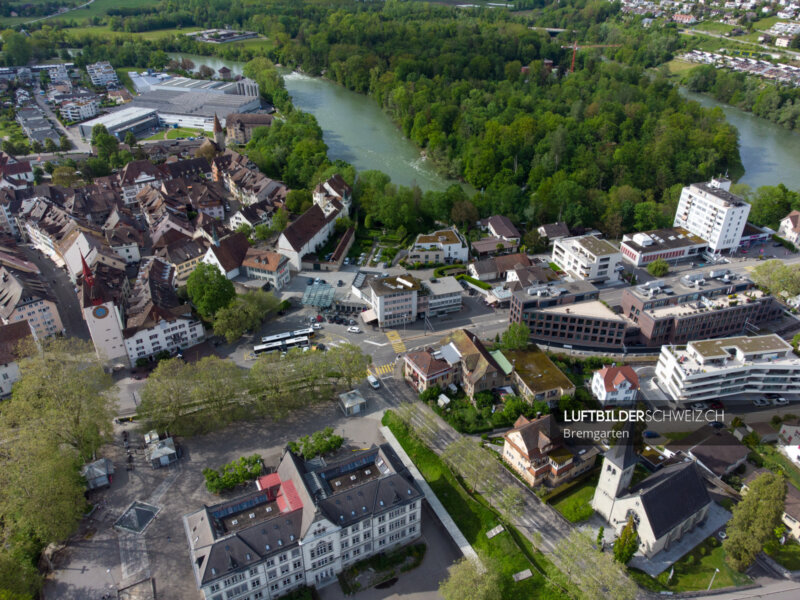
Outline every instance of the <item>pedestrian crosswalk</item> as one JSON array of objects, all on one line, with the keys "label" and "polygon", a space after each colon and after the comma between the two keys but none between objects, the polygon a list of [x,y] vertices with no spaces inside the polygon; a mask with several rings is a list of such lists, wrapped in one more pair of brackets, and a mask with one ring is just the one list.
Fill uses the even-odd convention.
[{"label": "pedestrian crosswalk", "polygon": [[386,332],[386,336],[391,343],[392,347],[397,354],[402,353],[406,351],[406,347],[397,331],[391,330]]},{"label": "pedestrian crosswalk", "polygon": [[394,370],[394,366],[393,362],[388,364],[377,366],[373,366],[372,369],[373,373],[378,377],[391,374]]}]

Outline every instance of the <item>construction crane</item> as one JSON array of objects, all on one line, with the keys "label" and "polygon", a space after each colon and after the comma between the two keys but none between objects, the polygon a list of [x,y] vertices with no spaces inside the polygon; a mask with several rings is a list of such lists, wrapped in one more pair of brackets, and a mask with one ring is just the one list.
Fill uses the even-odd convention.
[{"label": "construction crane", "polygon": [[620,44],[583,44],[579,45],[576,41],[570,46],[561,46],[562,49],[572,49],[573,51],[570,70],[570,74],[574,72],[575,61],[576,55],[578,49],[600,48],[619,47],[622,45]]}]

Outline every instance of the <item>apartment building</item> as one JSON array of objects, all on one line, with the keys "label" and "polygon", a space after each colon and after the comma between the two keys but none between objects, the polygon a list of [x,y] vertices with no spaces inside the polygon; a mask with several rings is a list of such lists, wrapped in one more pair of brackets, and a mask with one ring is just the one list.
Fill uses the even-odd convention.
[{"label": "apartment building", "polygon": [[95,63],[86,65],[86,70],[93,85],[98,86],[105,86],[118,84],[119,80],[114,69],[108,61],[102,61]]},{"label": "apartment building", "polygon": [[360,561],[416,540],[421,534],[421,505],[423,496],[405,467],[388,444],[328,459],[306,462],[286,449],[276,471],[257,480],[257,491],[184,515],[183,521],[197,585],[206,600],[265,600],[280,597],[301,586],[323,586],[335,580],[338,573]]},{"label": "apartment building", "polygon": [[671,345],[663,347],[656,369],[656,381],[672,400],[679,402],[692,402],[710,400],[732,396],[741,400],[746,394],[784,393],[796,393],[800,385],[800,359],[793,354],[791,345],[775,334],[750,337],[742,336],[711,340],[689,342],[685,347]]},{"label": "apartment building", "polygon": [[541,343],[561,345],[567,347],[575,346],[608,349],[623,349],[629,322],[596,299],[575,304],[561,305],[532,310],[527,313],[527,322],[531,332],[531,340]]},{"label": "apartment building", "polygon": [[715,178],[708,182],[692,184],[683,188],[673,226],[682,228],[706,241],[710,252],[717,254],[738,248],[751,206],[748,202],[730,192],[730,180],[723,178]]},{"label": "apartment building", "polygon": [[410,275],[386,277],[375,276],[368,278],[362,272],[353,280],[352,293],[371,307],[362,313],[362,319],[367,323],[375,321],[382,327],[394,327],[414,322],[418,318],[430,318],[461,310],[463,289],[453,276],[439,278],[436,282],[424,282]]},{"label": "apartment building", "polygon": [[137,194],[146,187],[151,187],[158,188],[166,177],[162,171],[155,165],[148,160],[138,160],[129,163],[119,172],[119,181],[123,194],[123,199],[126,206],[137,204]]},{"label": "apartment building", "polygon": [[632,367],[628,365],[621,366],[611,365],[594,372],[591,382],[591,392],[603,406],[622,406],[631,405],[636,401],[639,391],[639,377]]},{"label": "apartment building", "polygon": [[48,286],[38,274],[29,273],[6,267],[0,267],[0,323],[7,324],[27,320],[37,339],[43,339],[63,332],[64,330],[54,295]]},{"label": "apartment building", "polygon": [[88,99],[76,100],[63,103],[59,109],[61,115],[64,120],[68,122],[79,122],[96,116],[99,108],[99,104],[95,98]]},{"label": "apartment building", "polygon": [[417,262],[426,263],[452,263],[467,262],[469,255],[467,244],[455,227],[437,231],[430,234],[419,234],[409,251],[406,261],[413,263]]},{"label": "apartment building", "polygon": [[621,261],[621,254],[619,249],[609,242],[592,235],[585,235],[556,240],[553,247],[552,260],[558,267],[573,277],[581,280],[599,282],[619,279],[618,267]]},{"label": "apartment building", "polygon": [[241,267],[241,268],[249,278],[266,280],[274,289],[279,290],[289,283],[290,279],[290,271],[288,258],[275,252],[252,248],[248,248]]},{"label": "apartment building", "polygon": [[441,351],[432,352],[426,350],[408,352],[403,355],[404,379],[419,393],[436,386],[442,389],[455,382],[457,373],[455,366],[446,360]]}]

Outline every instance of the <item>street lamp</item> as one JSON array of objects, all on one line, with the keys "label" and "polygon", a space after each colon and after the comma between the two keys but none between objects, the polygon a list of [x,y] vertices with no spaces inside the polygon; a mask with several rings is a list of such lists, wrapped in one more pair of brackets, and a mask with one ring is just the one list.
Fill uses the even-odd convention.
[{"label": "street lamp", "polygon": [[106,569],[106,572],[109,576],[112,582],[112,588],[116,588],[117,586],[114,578],[110,568]]},{"label": "street lamp", "polygon": [[717,573],[719,573],[719,568],[715,568],[715,572],[712,575],[711,581],[710,582],[707,588],[707,591],[711,589],[712,586]]}]

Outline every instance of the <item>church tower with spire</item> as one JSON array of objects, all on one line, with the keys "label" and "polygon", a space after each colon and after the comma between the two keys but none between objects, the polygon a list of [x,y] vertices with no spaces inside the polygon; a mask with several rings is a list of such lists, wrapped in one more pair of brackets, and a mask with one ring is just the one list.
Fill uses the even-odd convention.
[{"label": "church tower with spire", "polygon": [[124,344],[123,327],[123,315],[122,298],[107,287],[92,271],[81,252],[82,276],[80,282],[81,289],[79,296],[83,317],[87,324],[96,351],[99,357],[109,363],[117,363],[128,364],[128,355]]},{"label": "church tower with spire", "polygon": [[214,141],[220,151],[225,150],[225,133],[222,127],[218,118],[217,114],[215,112],[214,118],[213,131],[214,137]]}]

